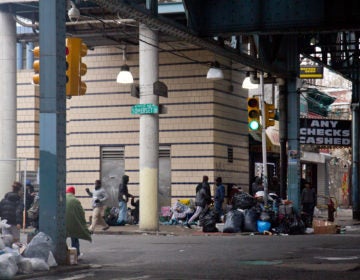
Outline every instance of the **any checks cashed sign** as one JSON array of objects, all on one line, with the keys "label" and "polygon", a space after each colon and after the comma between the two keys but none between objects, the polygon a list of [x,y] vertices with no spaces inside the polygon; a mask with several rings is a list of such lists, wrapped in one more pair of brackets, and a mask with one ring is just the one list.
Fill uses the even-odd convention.
[{"label": "any checks cashed sign", "polygon": [[326,146],[351,146],[351,121],[347,120],[341,120],[319,119],[312,119],[300,118],[300,144],[306,144]]}]

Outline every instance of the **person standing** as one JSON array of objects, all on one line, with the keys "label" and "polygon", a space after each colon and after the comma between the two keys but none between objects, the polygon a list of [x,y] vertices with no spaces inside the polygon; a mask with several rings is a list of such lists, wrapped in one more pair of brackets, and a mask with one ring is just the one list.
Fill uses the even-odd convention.
[{"label": "person standing", "polygon": [[14,182],[12,186],[12,191],[5,194],[4,198],[0,201],[0,215],[1,219],[7,219],[7,224],[11,227],[2,229],[2,234],[5,235],[9,234],[13,236],[13,243],[20,241],[20,232],[21,226],[23,222],[23,214],[24,206],[22,197],[21,192],[22,188],[22,184],[19,182]]},{"label": "person standing", "polygon": [[119,213],[118,217],[117,224],[121,226],[126,224],[127,220],[127,203],[129,199],[129,197],[134,197],[128,192],[128,188],[129,176],[127,175],[123,175],[122,177],[122,181],[119,185],[118,195],[119,207]]},{"label": "person standing", "polygon": [[26,213],[25,219],[25,223],[27,228],[30,224],[31,226],[31,220],[28,216],[28,211],[32,205],[33,205],[36,194],[34,190],[34,186],[32,185],[30,180],[26,180],[26,187],[25,189],[26,193],[25,198],[26,196],[25,206],[26,210],[25,215]]},{"label": "person standing", "polygon": [[219,219],[223,214],[223,210],[222,208],[225,197],[225,188],[223,184],[222,183],[222,177],[217,177],[216,180],[216,187],[214,199],[214,205],[217,212]]},{"label": "person standing", "polygon": [[208,180],[209,180],[208,176],[204,175],[201,183],[198,184],[196,188],[196,192],[197,194],[199,190],[203,187],[205,187],[205,189],[208,195],[211,197],[210,183],[209,185]]},{"label": "person standing", "polygon": [[85,213],[81,204],[79,200],[75,196],[75,189],[72,185],[66,188],[66,210],[65,214],[66,220],[66,237],[71,237],[71,247],[76,248],[78,258],[82,255],[80,252],[80,243],[79,239],[87,240],[91,242],[92,240],[90,233],[87,227],[85,217]]},{"label": "person standing", "polygon": [[309,182],[305,182],[304,185],[304,189],[302,190],[301,197],[302,210],[308,217],[307,222],[308,220],[308,225],[306,225],[311,227],[312,223],[313,216],[314,210],[315,207],[317,202],[315,190],[312,188]]},{"label": "person standing", "polygon": [[191,217],[184,225],[185,225],[189,228],[191,228],[191,224],[194,220],[198,218],[202,212],[202,211],[206,212],[209,207],[211,203],[211,196],[210,187],[208,183],[208,177],[204,175],[203,180],[203,181],[201,185],[201,188],[199,188],[196,194],[195,202],[196,208],[195,212]]},{"label": "person standing", "polygon": [[93,192],[92,192],[87,188],[85,189],[89,196],[92,196],[92,205],[93,209],[92,216],[92,221],[90,227],[89,226],[90,233],[93,233],[96,226],[98,225],[102,226],[102,230],[106,230],[109,229],[109,226],[105,221],[103,217],[104,215],[104,202],[108,199],[108,195],[101,185],[101,180],[96,180],[95,183],[95,188]]},{"label": "person standing", "polygon": [[256,176],[253,183],[252,182],[252,187],[251,192],[252,190],[252,195],[255,196],[255,194],[259,191],[264,191],[264,188],[262,183],[262,179],[260,177]]}]

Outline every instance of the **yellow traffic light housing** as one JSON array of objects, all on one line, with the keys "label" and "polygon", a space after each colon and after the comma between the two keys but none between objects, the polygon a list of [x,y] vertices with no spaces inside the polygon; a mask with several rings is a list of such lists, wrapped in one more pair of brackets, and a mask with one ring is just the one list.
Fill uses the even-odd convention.
[{"label": "yellow traffic light housing", "polygon": [[40,51],[40,47],[38,46],[33,49],[33,54],[35,58],[39,58],[35,60],[34,60],[33,64],[33,68],[35,73],[33,76],[33,84],[38,85],[40,84]]},{"label": "yellow traffic light housing", "polygon": [[82,57],[87,54],[87,47],[80,38],[75,38],[71,37],[66,39],[66,96],[73,96],[84,95],[86,92],[86,84],[81,81],[81,77],[86,74],[87,70],[86,64],[82,63]]},{"label": "yellow traffic light housing", "polygon": [[248,125],[249,131],[256,131],[260,129],[260,107],[259,98],[255,97],[250,97],[252,98],[248,98],[248,102],[247,106],[248,110]]},{"label": "yellow traffic light housing", "polygon": [[269,127],[270,126],[274,126],[275,124],[275,115],[276,113],[274,104],[269,104],[265,103],[264,106],[265,104],[264,112],[265,110],[265,128]]}]

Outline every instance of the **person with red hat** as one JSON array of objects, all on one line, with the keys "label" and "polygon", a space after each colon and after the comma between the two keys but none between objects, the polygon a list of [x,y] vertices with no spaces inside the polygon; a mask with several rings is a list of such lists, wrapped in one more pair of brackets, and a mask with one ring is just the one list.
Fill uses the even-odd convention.
[{"label": "person with red hat", "polygon": [[75,188],[72,186],[68,186],[66,189],[66,236],[71,238],[71,247],[76,248],[78,257],[82,255],[80,252],[80,244],[79,239],[87,240],[91,242],[92,240],[90,232],[87,227],[85,217],[85,213],[81,204],[79,200],[75,196]]}]

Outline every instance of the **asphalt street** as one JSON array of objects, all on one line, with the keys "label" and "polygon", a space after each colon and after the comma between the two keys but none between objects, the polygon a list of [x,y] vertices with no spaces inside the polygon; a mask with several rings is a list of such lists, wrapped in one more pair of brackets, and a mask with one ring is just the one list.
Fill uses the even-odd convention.
[{"label": "asphalt street", "polygon": [[319,235],[299,235],[285,236],[200,234],[194,233],[185,235],[174,235],[170,234],[158,235],[142,233],[136,234],[94,234],[92,243],[81,241],[81,249],[84,254],[83,258],[79,260],[79,264],[63,270],[55,269],[48,273],[33,275],[32,279],[162,279],[303,279],[360,279],[360,235],[356,232],[345,234]]}]

